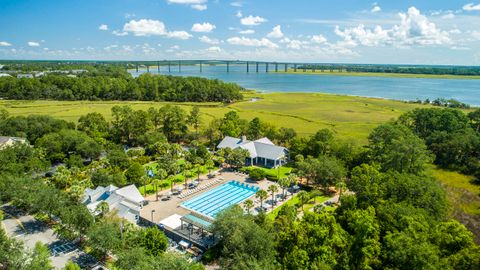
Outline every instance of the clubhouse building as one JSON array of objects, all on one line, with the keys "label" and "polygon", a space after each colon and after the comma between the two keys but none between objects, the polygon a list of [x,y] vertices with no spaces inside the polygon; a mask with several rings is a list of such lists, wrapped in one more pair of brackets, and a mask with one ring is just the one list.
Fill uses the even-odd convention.
[{"label": "clubhouse building", "polygon": [[222,149],[227,148],[234,149],[239,148],[247,150],[249,152],[249,156],[246,160],[246,166],[256,165],[265,167],[270,168],[275,168],[284,165],[288,161],[289,151],[285,148],[280,146],[276,146],[272,141],[265,137],[254,141],[248,141],[245,135],[240,138],[236,138],[227,136],[221,141],[217,147],[217,149]]}]

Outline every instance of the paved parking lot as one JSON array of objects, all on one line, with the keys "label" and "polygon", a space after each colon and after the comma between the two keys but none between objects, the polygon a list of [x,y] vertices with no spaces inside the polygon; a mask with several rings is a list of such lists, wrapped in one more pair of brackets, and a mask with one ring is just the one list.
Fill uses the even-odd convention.
[{"label": "paved parking lot", "polygon": [[37,220],[33,217],[22,212],[12,207],[3,205],[2,209],[5,213],[5,218],[2,222],[8,236],[24,242],[26,248],[33,249],[36,243],[40,242],[48,246],[51,252],[51,258],[52,264],[55,268],[59,269],[63,268],[68,261],[74,261],[84,266],[94,265],[96,262],[93,257],[83,252],[75,243],[64,241],[58,238],[54,231],[45,224]]}]

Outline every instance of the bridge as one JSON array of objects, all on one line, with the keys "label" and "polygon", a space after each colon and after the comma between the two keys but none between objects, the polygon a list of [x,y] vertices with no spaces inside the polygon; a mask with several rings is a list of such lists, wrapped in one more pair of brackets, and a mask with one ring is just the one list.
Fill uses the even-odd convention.
[{"label": "bridge", "polygon": [[124,65],[126,69],[135,69],[137,73],[140,69],[144,69],[148,72],[154,71],[156,69],[159,74],[161,70],[168,73],[175,71],[181,72],[183,66],[197,66],[200,73],[205,66],[225,66],[225,72],[230,72],[232,66],[243,66],[246,73],[255,72],[286,72],[290,69],[294,72],[306,72],[308,69],[315,73],[316,69],[323,72],[323,71],[342,70],[348,66],[343,64],[323,63],[303,63],[281,62],[255,61],[233,60],[162,60],[158,61],[93,61],[96,63],[111,63]]}]

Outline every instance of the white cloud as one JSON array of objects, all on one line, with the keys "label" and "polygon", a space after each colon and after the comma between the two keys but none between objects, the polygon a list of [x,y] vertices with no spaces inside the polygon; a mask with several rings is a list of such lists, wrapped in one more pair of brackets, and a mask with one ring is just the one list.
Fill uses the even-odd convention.
[{"label": "white cloud", "polygon": [[192,37],[192,35],[185,31],[172,31],[167,33],[167,37],[172,38],[184,40],[186,40]]},{"label": "white cloud", "polygon": [[377,4],[379,3],[376,3],[376,2],[372,4],[372,8],[371,11],[372,13],[376,13],[381,11],[381,7]]},{"label": "white cloud", "polygon": [[174,31],[168,32],[163,22],[156,20],[146,19],[142,19],[137,21],[136,20],[132,20],[124,25],[123,30],[125,32],[132,32],[136,36],[150,36],[155,35],[162,36],[166,36],[170,38],[183,39],[183,40],[188,39],[193,36],[185,31]]},{"label": "white cloud", "polygon": [[267,19],[263,18],[259,16],[254,16],[250,15],[247,17],[245,17],[240,20],[240,21],[242,25],[253,26],[259,25],[262,23],[267,22]]},{"label": "white cloud", "polygon": [[4,41],[0,41],[0,46],[11,46],[12,44],[8,42]]},{"label": "white cloud", "polygon": [[242,18],[243,16],[242,11],[239,10],[239,12],[238,10],[235,16],[238,18]]},{"label": "white cloud", "polygon": [[454,19],[455,18],[455,14],[451,13],[449,13],[444,15],[443,14],[442,19]]},{"label": "white cloud", "polygon": [[109,52],[113,49],[118,48],[118,45],[111,45],[104,47],[104,50],[108,52]]},{"label": "white cloud", "polygon": [[30,41],[26,44],[28,44],[28,46],[33,47],[37,47],[41,45],[37,42],[31,41]]},{"label": "white cloud", "polygon": [[227,38],[227,42],[233,45],[245,46],[258,47],[264,47],[272,49],[277,48],[278,48],[278,45],[266,38],[258,39],[252,39],[244,37],[233,37],[228,39]]},{"label": "white cloud", "polygon": [[216,27],[216,26],[207,22],[203,22],[205,23],[196,23],[192,25],[191,31],[195,32],[199,32],[208,33],[215,29]]},{"label": "white cloud", "polygon": [[112,31],[112,34],[118,36],[127,36],[128,34],[128,32],[116,30]]},{"label": "white cloud", "polygon": [[124,25],[123,30],[125,32],[132,32],[135,36],[139,36],[162,35],[166,35],[167,33],[165,26],[163,22],[156,20],[146,19],[142,19],[137,21],[136,20],[132,20]]},{"label": "white cloud", "polygon": [[174,45],[169,48],[175,50],[181,49],[180,48],[178,45]]},{"label": "white cloud", "polygon": [[128,19],[132,18],[136,16],[136,14],[132,13],[125,13],[124,17],[127,19]]},{"label": "white cloud", "polygon": [[468,4],[467,4],[463,6],[463,10],[468,11],[480,11],[480,4],[475,5],[474,3],[470,3]]},{"label": "white cloud", "polygon": [[346,28],[342,31],[337,25],[335,32],[336,34],[344,39],[344,41],[354,44],[359,44],[366,46],[392,45],[397,46],[422,45],[438,45],[452,43],[448,33],[437,28],[435,24],[429,21],[427,17],[421,14],[419,10],[414,7],[409,8],[407,13],[399,13],[401,20],[400,24],[395,25],[389,29],[384,29],[378,25],[373,29],[366,28],[365,25],[361,24],[355,27]]},{"label": "white cloud", "polygon": [[108,30],[108,25],[104,24],[101,24],[98,28],[99,30],[104,31],[108,31],[109,29]]},{"label": "white cloud", "polygon": [[281,26],[279,25],[278,25],[274,27],[273,28],[271,32],[267,34],[267,37],[272,38],[282,38],[284,35],[281,30]]},{"label": "white cloud", "polygon": [[199,39],[201,42],[213,45],[217,45],[220,44],[220,40],[216,39],[212,39],[204,35],[204,36],[199,37]]},{"label": "white cloud", "polygon": [[311,40],[313,43],[322,44],[326,42],[327,40],[323,35],[319,34],[320,35],[313,35],[311,39]]},{"label": "white cloud", "polygon": [[217,53],[222,51],[223,50],[219,47],[217,46],[213,46],[211,47],[210,47],[206,50],[209,52]]},{"label": "white cloud", "polygon": [[231,2],[230,5],[236,7],[242,7],[243,5],[243,3],[238,1],[234,2]]},{"label": "white cloud", "polygon": [[255,33],[255,30],[251,29],[246,29],[248,30],[242,30],[238,32],[241,34],[246,34],[244,35],[253,34]]},{"label": "white cloud", "polygon": [[195,5],[191,5],[191,9],[192,8],[196,10],[203,11],[207,9],[207,5],[201,4],[193,4]]}]

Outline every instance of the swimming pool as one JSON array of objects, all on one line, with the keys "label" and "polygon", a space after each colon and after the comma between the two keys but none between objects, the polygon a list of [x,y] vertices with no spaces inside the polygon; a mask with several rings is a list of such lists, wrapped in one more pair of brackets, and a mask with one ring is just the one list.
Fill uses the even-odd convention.
[{"label": "swimming pool", "polygon": [[236,181],[231,181],[193,198],[181,204],[181,206],[190,210],[201,214],[208,217],[214,218],[218,212],[232,205],[240,203],[252,196],[260,189],[257,187]]}]

